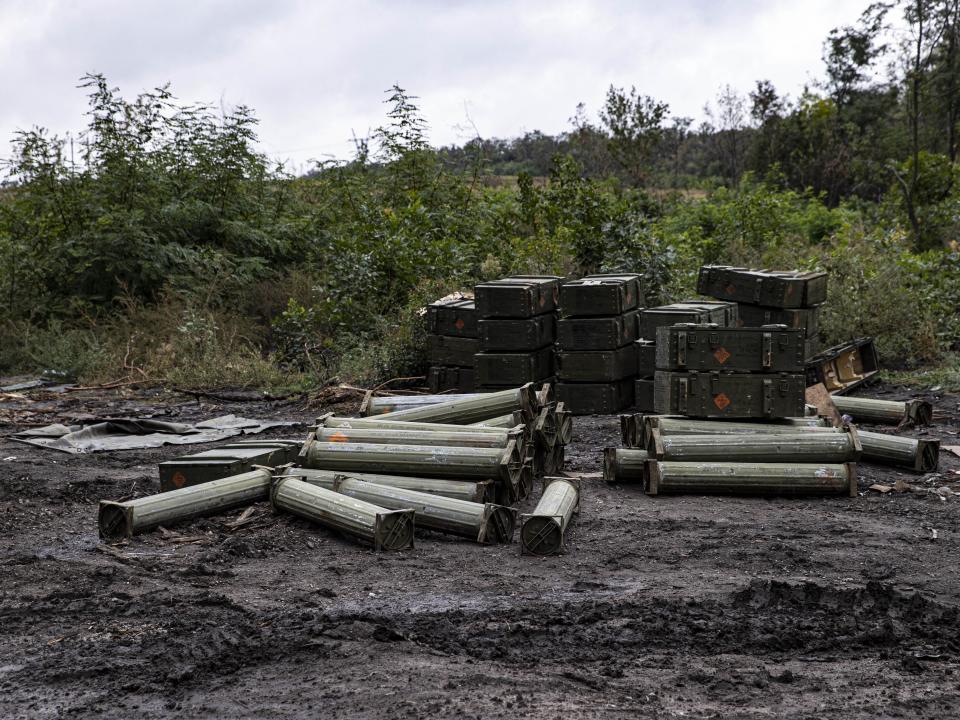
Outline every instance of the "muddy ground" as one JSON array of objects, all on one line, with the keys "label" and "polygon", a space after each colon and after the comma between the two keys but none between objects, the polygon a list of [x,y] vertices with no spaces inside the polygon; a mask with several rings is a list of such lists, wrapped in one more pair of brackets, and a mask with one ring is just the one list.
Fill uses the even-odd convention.
[{"label": "muddy ground", "polygon": [[[210,445],[78,456],[31,448],[2,437],[0,441],[0,718],[397,717],[668,718],[940,718],[960,716],[960,498],[913,492],[879,494],[866,487],[901,477],[925,489],[960,481],[960,458],[942,451],[939,477],[921,477],[861,464],[861,497],[798,500],[713,497],[646,497],[637,486],[607,486],[594,474],[585,479],[582,514],[570,533],[567,554],[544,559],[519,556],[518,545],[487,547],[420,532],[414,551],[379,554],[303,521],[259,508],[254,521],[234,530],[228,524],[240,511],[141,536],[119,546],[103,546],[96,537],[96,502],[156,491],[157,463]],[[200,419],[231,412],[257,417],[313,418],[317,411],[300,403],[228,403],[118,392],[35,398],[31,404],[0,404],[7,421],[40,423],[87,415],[116,415],[163,411],[175,419]],[[601,447],[619,443],[616,417],[578,418],[568,469],[598,472]],[[930,434],[960,445],[960,397],[928,394],[939,414]],[[867,393],[902,398],[911,392],[882,386]],[[263,437],[291,436],[274,430]]]}]

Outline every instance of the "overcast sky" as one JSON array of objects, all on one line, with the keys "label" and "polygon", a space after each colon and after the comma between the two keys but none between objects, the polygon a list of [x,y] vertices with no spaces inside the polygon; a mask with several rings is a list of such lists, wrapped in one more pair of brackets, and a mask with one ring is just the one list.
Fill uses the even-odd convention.
[{"label": "overcast sky", "polygon": [[310,158],[349,157],[351,133],[363,136],[384,121],[383,91],[396,82],[418,96],[434,145],[462,141],[473,133],[464,130],[469,118],[483,137],[511,137],[536,128],[552,134],[565,129],[578,101],[595,117],[608,85],[632,86],[670,104],[672,114],[702,118],[702,106],[726,83],[746,93],[757,79],[770,78],[781,92],[794,96],[822,75],[821,46],[830,28],[854,22],[869,0],[611,0],[591,2],[500,0],[342,1],[302,0],[0,0],[0,158],[8,155],[13,130],[39,125],[61,132],[82,128],[85,98],[75,85],[84,72],[101,72],[127,96],[168,81],[179,99],[252,105],[260,118],[263,149],[274,157],[289,158],[295,169],[306,169]]}]

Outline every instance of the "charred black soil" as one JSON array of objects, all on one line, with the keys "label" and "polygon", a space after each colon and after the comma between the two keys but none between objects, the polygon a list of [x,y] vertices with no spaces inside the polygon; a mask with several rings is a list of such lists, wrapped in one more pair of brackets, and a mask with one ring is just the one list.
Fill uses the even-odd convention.
[{"label": "charred black soil", "polygon": [[[942,718],[960,715],[960,570],[960,497],[945,492],[868,492],[869,485],[904,480],[921,490],[960,487],[960,457],[941,451],[939,473],[925,477],[861,463],[861,497],[790,500],[725,497],[646,497],[637,486],[607,486],[599,476],[601,447],[620,443],[616,417],[578,417],[567,469],[585,474],[581,514],[569,535],[566,555],[548,558],[520,557],[518,545],[483,547],[431,533],[418,533],[415,550],[380,554],[297,519],[273,514],[265,503],[244,525],[231,526],[241,511],[149,533],[117,546],[103,545],[96,536],[96,502],[157,491],[156,463],[208,445],[76,457],[0,439],[0,716],[12,718],[81,717],[451,717]],[[17,422],[50,422],[89,415],[156,413],[189,420],[231,412],[257,417],[312,418],[317,412],[293,403],[229,403],[170,405],[143,396],[49,398],[9,411]],[[930,435],[960,446],[960,398],[941,395]],[[906,390],[878,388],[868,393],[906,398]],[[265,437],[290,437],[291,432],[271,431]]]}]

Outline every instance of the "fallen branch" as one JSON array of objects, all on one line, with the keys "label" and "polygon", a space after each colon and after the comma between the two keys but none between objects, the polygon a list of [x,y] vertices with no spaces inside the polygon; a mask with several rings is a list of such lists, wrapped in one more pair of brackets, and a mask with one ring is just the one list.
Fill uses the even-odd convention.
[{"label": "fallen branch", "polygon": [[128,378],[92,386],[73,386],[64,389],[64,392],[74,392],[94,390],[109,390],[132,385],[143,384],[150,379],[137,379],[131,380]]}]

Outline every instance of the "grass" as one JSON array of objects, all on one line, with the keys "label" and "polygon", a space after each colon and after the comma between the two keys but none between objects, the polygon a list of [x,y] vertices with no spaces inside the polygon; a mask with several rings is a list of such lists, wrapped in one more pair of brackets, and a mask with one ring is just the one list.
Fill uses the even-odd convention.
[{"label": "grass", "polygon": [[933,366],[927,366],[915,369],[890,371],[884,370],[882,374],[888,382],[905,385],[919,389],[927,389],[938,387],[947,392],[960,392],[960,353],[949,353],[944,356],[944,361]]}]

